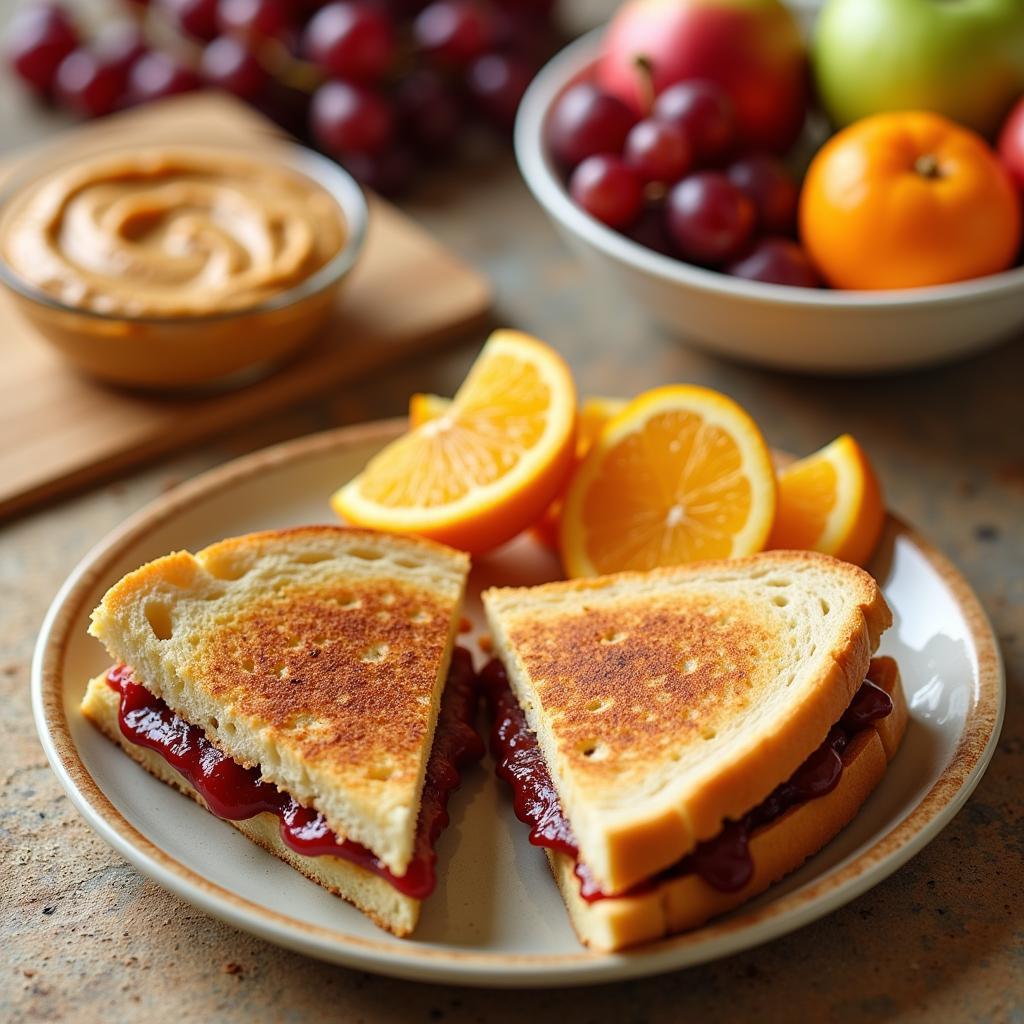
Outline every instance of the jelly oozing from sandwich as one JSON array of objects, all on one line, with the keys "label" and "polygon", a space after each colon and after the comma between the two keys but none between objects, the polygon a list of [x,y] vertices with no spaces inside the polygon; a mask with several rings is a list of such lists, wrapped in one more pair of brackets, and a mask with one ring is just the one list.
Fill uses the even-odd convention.
[{"label": "jelly oozing from sandwich", "polygon": [[[748,845],[753,831],[773,821],[796,805],[826,794],[837,786],[843,770],[842,754],[855,734],[892,712],[892,700],[884,690],[865,679],[844,714],[818,749],[807,758],[792,776],[738,821],[727,821],[721,831],[664,872],[619,895],[637,895],[672,877],[695,873],[717,890],[730,892],[742,889],[752,879],[754,868]],[[601,891],[599,884],[578,856],[578,848],[571,826],[563,814],[556,790],[534,734],[509,685],[505,667],[494,658],[484,668],[479,677],[492,717],[491,746],[499,775],[513,787],[515,815],[531,827],[530,842],[574,857],[582,897],[589,902],[613,897]]]},{"label": "jelly oozing from sandwich", "polygon": [[413,855],[405,875],[395,876],[369,849],[349,839],[338,839],[320,812],[302,805],[270,783],[262,781],[259,767],[244,768],[213,745],[200,727],[186,722],[133,678],[131,670],[123,665],[110,669],[106,682],[120,694],[119,720],[122,733],[130,741],[159,753],[201,795],[213,813],[228,820],[243,820],[264,812],[278,815],[282,840],[293,850],[305,856],[329,855],[345,859],[383,878],[403,894],[420,900],[428,896],[435,886],[435,842],[448,823],[447,805],[450,794],[461,783],[460,768],[482,757],[485,748],[473,725],[477,704],[476,678],[468,650],[454,649],[424,783]]}]

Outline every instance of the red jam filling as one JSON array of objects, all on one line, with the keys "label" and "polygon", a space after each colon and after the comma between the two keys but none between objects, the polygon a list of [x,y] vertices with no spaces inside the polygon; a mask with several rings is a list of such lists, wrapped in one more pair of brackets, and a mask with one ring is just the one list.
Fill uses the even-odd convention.
[{"label": "red jam filling", "polygon": [[395,876],[369,849],[349,839],[338,840],[320,813],[303,805],[261,778],[260,768],[244,768],[213,745],[200,727],[188,723],[133,678],[131,669],[119,664],[107,674],[107,683],[120,694],[119,723],[123,735],[132,742],[156,751],[196,789],[218,817],[239,821],[267,811],[279,816],[281,837],[290,848],[305,856],[331,855],[350,861],[388,881],[396,890],[412,898],[424,899],[435,887],[436,840],[449,822],[447,807],[449,796],[461,783],[460,768],[483,757],[484,746],[473,725],[477,704],[476,678],[468,650],[455,647],[437,723],[432,751],[427,766],[413,854],[405,875]]},{"label": "red jam filling", "polygon": [[[695,873],[719,891],[737,891],[749,883],[755,869],[748,849],[752,833],[798,804],[828,794],[838,783],[843,769],[842,754],[855,734],[891,712],[893,705],[888,693],[865,679],[840,721],[831,729],[825,741],[787,780],[738,821],[727,821],[721,831],[670,868],[619,895],[636,895],[672,877]],[[523,711],[510,688],[505,667],[494,658],[484,668],[479,677],[492,717],[491,743],[497,774],[512,786],[515,815],[530,827],[530,843],[555,850],[575,858],[581,894],[589,902],[615,897],[602,891],[586,865],[578,860],[578,847],[571,826],[562,812],[558,796],[534,734],[528,725]]]}]

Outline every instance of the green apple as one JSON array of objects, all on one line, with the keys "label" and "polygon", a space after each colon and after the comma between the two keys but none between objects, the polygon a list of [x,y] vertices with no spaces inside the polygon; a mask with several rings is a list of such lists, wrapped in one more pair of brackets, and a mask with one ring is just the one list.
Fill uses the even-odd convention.
[{"label": "green apple", "polygon": [[837,126],[844,126],[865,116],[884,111],[922,109],[941,113],[992,138],[1013,103],[1024,91],[1024,0],[827,0],[815,28],[812,59],[819,95],[827,114]]}]

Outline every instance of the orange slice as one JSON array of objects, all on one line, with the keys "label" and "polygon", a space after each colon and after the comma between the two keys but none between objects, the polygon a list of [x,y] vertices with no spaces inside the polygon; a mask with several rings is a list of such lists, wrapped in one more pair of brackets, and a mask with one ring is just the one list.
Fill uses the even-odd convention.
[{"label": "orange slice", "polygon": [[[580,408],[577,422],[576,449],[574,459],[574,469],[579,466],[609,420],[620,412],[628,403],[623,399],[595,396],[584,399]],[[550,504],[534,527],[534,535],[548,547],[557,550],[559,546],[559,537],[564,495],[560,495]],[[431,396],[413,396],[426,398]]]},{"label": "orange slice", "polygon": [[878,541],[885,519],[884,502],[877,478],[866,455],[852,436],[844,434],[821,450],[782,469],[778,475],[778,505],[775,523],[769,541],[769,548],[813,549],[861,565],[867,562]]},{"label": "orange slice", "polygon": [[335,493],[331,500],[336,513],[354,524],[387,531],[420,534],[478,554],[510,539],[537,519],[562,486],[573,458],[576,414],[575,387],[567,364],[551,347],[521,332],[501,330],[493,332],[444,415],[417,426],[379,452],[359,475]]},{"label": "orange slice", "polygon": [[415,393],[410,396],[408,407],[408,416],[410,428],[415,428],[431,420],[436,419],[444,415],[450,407],[452,400],[432,393]]},{"label": "orange slice", "polygon": [[607,423],[568,488],[560,533],[563,564],[570,577],[587,576],[628,569],[643,570],[702,559],[741,556],[761,550],[768,537],[775,512],[776,484],[769,451],[754,421],[736,402],[716,392],[699,386],[681,385],[658,388],[640,395]]}]

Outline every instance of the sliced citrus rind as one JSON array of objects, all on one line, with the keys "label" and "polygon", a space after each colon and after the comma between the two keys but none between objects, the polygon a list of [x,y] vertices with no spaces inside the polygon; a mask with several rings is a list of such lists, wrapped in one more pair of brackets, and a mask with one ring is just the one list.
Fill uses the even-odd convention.
[{"label": "sliced citrus rind", "polygon": [[819,451],[782,469],[779,473],[779,497],[775,523],[768,543],[771,548],[796,548],[816,550],[861,565],[868,561],[877,543],[885,518],[884,503],[877,478],[865,453],[852,436],[842,435]]},{"label": "sliced citrus rind", "polygon": [[575,389],[569,367],[552,348],[518,331],[502,330],[492,334],[449,407],[442,414],[414,428],[377,454],[360,474],[331,497],[335,510],[349,522],[387,531],[420,534],[472,552],[488,551],[530,525],[559,491],[573,459],[576,414]]},{"label": "sliced citrus rind", "polygon": [[641,395],[608,422],[575,475],[567,493],[560,536],[563,564],[570,577],[586,576],[628,569],[642,570],[708,558],[736,557],[762,550],[770,532],[775,509],[776,485],[769,451],[756,424],[742,408],[725,396],[701,386],[683,385],[658,388]]},{"label": "sliced citrus rind", "polygon": [[[627,400],[601,396],[590,396],[581,402],[577,421],[576,445],[573,463],[573,471],[583,460],[607,422],[627,405]],[[564,494],[561,494],[552,501],[534,526],[534,535],[546,546],[557,551],[559,547],[560,524],[564,505]],[[571,482],[572,474],[567,484]]]},{"label": "sliced citrus rind", "polygon": [[408,407],[408,418],[410,427],[415,428],[431,420],[436,419],[445,414],[450,408],[452,399],[430,393],[415,393],[410,396]]}]

